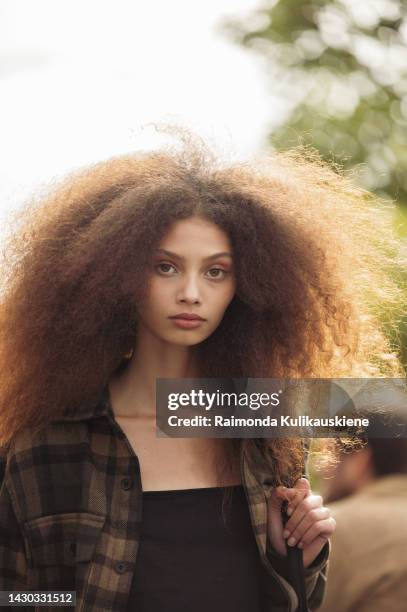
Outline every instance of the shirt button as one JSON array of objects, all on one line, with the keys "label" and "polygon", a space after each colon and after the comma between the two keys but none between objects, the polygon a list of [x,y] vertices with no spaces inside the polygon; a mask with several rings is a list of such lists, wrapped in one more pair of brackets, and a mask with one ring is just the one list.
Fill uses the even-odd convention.
[{"label": "shirt button", "polygon": [[114,567],[116,572],[120,574],[122,574],[126,572],[128,568],[127,565],[127,563],[123,562],[117,562]]},{"label": "shirt button", "polygon": [[132,479],[127,477],[126,477],[121,480],[121,486],[123,490],[128,490],[132,488],[133,484]]}]

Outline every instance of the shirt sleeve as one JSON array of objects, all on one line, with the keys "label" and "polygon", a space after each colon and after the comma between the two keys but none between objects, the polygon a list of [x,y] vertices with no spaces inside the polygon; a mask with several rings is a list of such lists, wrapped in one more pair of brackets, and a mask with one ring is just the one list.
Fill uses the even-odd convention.
[{"label": "shirt sleeve", "polygon": [[[315,559],[304,571],[308,606],[313,611],[318,609],[322,604],[326,588],[327,573],[329,564],[329,558],[331,546],[330,540],[328,540]],[[277,591],[275,581],[272,580],[269,573],[265,567],[261,577],[261,583],[263,598],[265,605],[265,611],[272,610],[282,610],[287,608],[285,607],[278,608],[277,605],[282,605],[281,598],[281,594]],[[267,543],[267,560],[273,568],[286,582],[290,583],[288,569],[287,557],[282,555],[273,549],[268,541]]]},{"label": "shirt sleeve", "polygon": [[[14,511],[10,495],[5,480],[6,457],[2,454],[0,457],[0,591],[25,591],[29,590],[27,582],[27,566],[24,539]],[[9,606],[2,606],[0,610],[15,610]],[[20,609],[27,610],[34,610],[33,606],[25,606]]]}]

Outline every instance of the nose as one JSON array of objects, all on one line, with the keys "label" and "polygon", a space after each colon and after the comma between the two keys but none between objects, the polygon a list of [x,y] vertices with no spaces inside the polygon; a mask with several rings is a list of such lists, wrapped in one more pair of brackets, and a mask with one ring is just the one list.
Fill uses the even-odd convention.
[{"label": "nose", "polygon": [[179,289],[177,299],[178,303],[197,304],[201,303],[201,296],[198,279],[193,274],[185,276]]}]

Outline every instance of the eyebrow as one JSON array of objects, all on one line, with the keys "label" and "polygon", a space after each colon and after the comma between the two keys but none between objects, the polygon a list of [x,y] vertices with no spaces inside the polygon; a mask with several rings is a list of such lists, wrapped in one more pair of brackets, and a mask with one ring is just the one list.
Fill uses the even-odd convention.
[{"label": "eyebrow", "polygon": [[[185,258],[177,254],[167,250],[163,249],[156,249],[156,252],[161,252],[175,259],[177,259],[181,261],[185,261]],[[232,254],[228,252],[220,252],[209,256],[204,259],[204,261],[212,260],[220,257],[225,256],[232,258]]]}]

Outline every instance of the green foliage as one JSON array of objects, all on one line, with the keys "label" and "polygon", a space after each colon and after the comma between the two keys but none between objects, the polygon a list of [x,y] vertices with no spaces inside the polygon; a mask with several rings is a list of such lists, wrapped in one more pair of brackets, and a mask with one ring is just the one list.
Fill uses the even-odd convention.
[{"label": "green foliage", "polygon": [[383,196],[398,200],[402,205],[407,206],[407,4],[404,0],[367,0],[361,3],[350,0],[278,0],[267,4],[243,23],[228,23],[228,29],[240,43],[260,53],[266,60],[273,93],[280,95],[286,102],[283,116],[271,128],[271,143],[280,148],[302,143],[315,146],[328,161],[336,161],[348,168],[355,169],[355,179],[365,187]]}]

